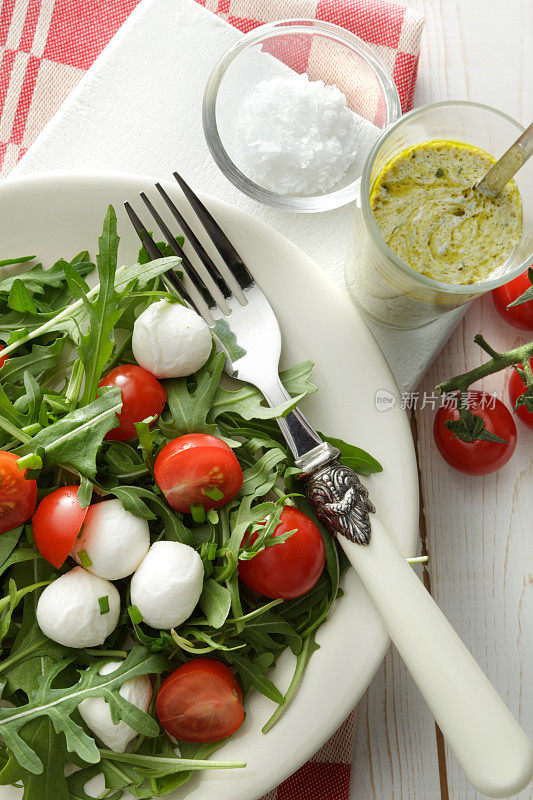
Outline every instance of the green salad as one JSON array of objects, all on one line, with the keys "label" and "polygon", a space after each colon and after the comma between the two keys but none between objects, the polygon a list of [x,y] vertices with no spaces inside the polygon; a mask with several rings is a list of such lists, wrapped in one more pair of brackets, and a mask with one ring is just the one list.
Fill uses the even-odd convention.
[{"label": "green salad", "polygon": [[[317,646],[314,636],[339,596],[343,557],[333,538],[319,526],[301,492],[294,461],[275,421],[316,389],[311,382],[312,362],[303,362],[280,373],[292,400],[277,409],[269,408],[256,388],[222,379],[224,358],[205,335],[200,318],[182,321],[193,312],[162,287],[161,273],[180,264],[171,254],[152,262],[142,248],[136,265],[117,268],[119,241],[113,207],[109,207],[99,239],[96,272],[87,250],[44,269],[32,256],[2,261],[0,265],[21,274],[0,280],[0,502],[0,686],[0,784],[22,786],[25,800],[90,800],[94,796],[116,799],[126,790],[138,798],[160,797],[184,784],[195,770],[245,767],[244,763],[207,759],[243,722],[248,692],[258,690],[276,704],[262,731],[267,733],[287,707]],[[358,448],[324,436],[341,449],[343,461],[363,475],[382,470],[378,462]],[[294,676],[284,695],[268,675],[287,647],[294,655]],[[179,365],[172,365],[172,319],[179,320],[190,339]],[[192,354],[203,364],[188,374],[185,361]],[[158,336],[169,343],[166,352],[156,350]],[[165,314],[165,328],[156,330],[157,315]],[[86,784],[98,775],[96,794]]]}]

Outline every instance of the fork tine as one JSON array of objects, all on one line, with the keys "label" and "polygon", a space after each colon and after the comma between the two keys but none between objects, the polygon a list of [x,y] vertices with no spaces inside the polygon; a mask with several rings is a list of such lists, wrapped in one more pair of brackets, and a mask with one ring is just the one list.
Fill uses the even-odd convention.
[{"label": "fork tine", "polygon": [[[129,202],[125,202],[124,205],[129,218],[142,243],[151,259],[155,260],[163,257],[163,254],[131,206]],[[162,276],[163,280],[171,290],[176,291],[183,299],[188,304],[198,313],[200,313],[195,303],[174,271],[169,268]]]},{"label": "fork tine", "polygon": [[242,290],[249,288],[256,283],[241,257],[213,217],[193,191],[178,173],[174,171],[173,175],[206,231],[211,239]]},{"label": "fork tine", "polygon": [[145,192],[141,192],[140,196],[143,201],[161,230],[164,236],[174,253],[182,258],[182,266],[188,276],[202,297],[210,310],[216,306],[216,302],[202,279],[178,243],[163,219],[148,197]]},{"label": "fork tine", "polygon": [[170,211],[180,226],[187,240],[195,250],[200,260],[219,289],[225,299],[231,298],[232,293],[226,282],[211,258],[196,235],[170,198],[160,183],[156,183],[156,187]]}]

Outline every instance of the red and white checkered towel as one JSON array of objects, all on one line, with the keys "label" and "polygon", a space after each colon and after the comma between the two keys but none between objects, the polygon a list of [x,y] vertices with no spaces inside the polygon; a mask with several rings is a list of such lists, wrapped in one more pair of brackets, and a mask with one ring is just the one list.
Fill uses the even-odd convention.
[{"label": "red and white checkered towel", "polygon": [[[140,0],[0,0],[0,174],[6,175],[31,145],[42,129]],[[374,48],[394,77],[404,111],[411,107],[424,17],[417,12],[380,0],[197,0],[200,4],[244,32],[266,22],[293,17],[315,18],[335,23],[358,35]],[[349,795],[350,770],[356,713],[352,713],[333,737],[306,765],[261,800],[347,800]]]}]

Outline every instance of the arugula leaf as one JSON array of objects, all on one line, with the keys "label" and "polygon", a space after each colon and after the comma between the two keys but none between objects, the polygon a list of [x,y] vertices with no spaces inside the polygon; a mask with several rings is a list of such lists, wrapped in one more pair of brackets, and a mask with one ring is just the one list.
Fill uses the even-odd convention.
[{"label": "arugula leaf", "polygon": [[55,678],[72,662],[68,660],[58,661],[43,675],[39,677],[37,689],[30,691],[28,704],[13,708],[0,708],[0,725],[5,743],[22,768],[36,775],[43,773],[44,766],[39,754],[21,736],[21,730],[28,722],[46,717],[50,720],[57,734],[64,734],[67,749],[87,763],[99,762],[100,755],[94,741],[72,717],[80,702],[88,697],[103,697],[109,705],[112,718],[115,723],[121,719],[145,736],[155,736],[160,731],[157,723],[147,714],[124,699],[119,693],[120,687],[126,680],[151,673],[160,673],[169,667],[163,656],[150,655],[146,649],[136,645],[122,664],[110,673],[100,676],[98,662],[94,663],[81,673],[77,684],[64,688],[52,688]]},{"label": "arugula leaf", "polygon": [[12,567],[15,564],[42,558],[42,556],[32,548],[18,547],[0,566],[0,576],[8,569]]},{"label": "arugula leaf", "polygon": [[260,616],[248,621],[244,629],[243,634],[246,638],[266,634],[275,634],[280,635],[286,638],[292,651],[297,654],[302,648],[302,640],[292,625],[279,614],[272,611],[264,611]]},{"label": "arugula leaf", "polygon": [[69,266],[65,268],[67,282],[73,297],[77,300],[82,300],[84,310],[87,316],[88,326],[84,333],[80,329],[77,345],[78,354],[84,365],[85,381],[82,399],[82,406],[95,399],[97,386],[104,367],[112,353],[114,340],[113,331],[123,312],[121,305],[122,297],[115,291],[115,276],[117,265],[119,239],[116,224],[116,213],[110,205],[104,221],[102,234],[99,239],[99,251],[96,259],[99,278],[99,290],[94,300],[89,299],[89,288],[77,272]]},{"label": "arugula leaf", "polygon": [[121,391],[119,387],[101,387],[99,397],[88,405],[68,413],[60,420],[38,432],[30,441],[16,451],[20,455],[39,452],[47,468],[57,464],[67,464],[90,479],[94,479],[96,474],[96,456],[106,433],[116,426],[116,416],[122,408]]},{"label": "arugula leaf", "polygon": [[227,588],[209,577],[204,583],[203,590],[199,602],[201,608],[204,613],[209,624],[214,628],[220,628],[224,623],[229,613],[231,605],[231,598],[230,593]]},{"label": "arugula leaf", "polygon": [[277,481],[280,473],[287,463],[288,458],[287,453],[276,447],[269,450],[249,468],[243,471],[243,485],[239,494],[240,496],[253,495],[254,497],[267,495]]},{"label": "arugula leaf", "polygon": [[[100,763],[95,765],[79,770],[70,775],[66,779],[69,794],[68,796],[69,800],[98,800],[98,797],[88,794],[85,790],[85,785],[92,779],[104,773],[104,764]],[[106,800],[120,800],[123,794],[121,790],[132,783],[126,774],[125,778],[116,791],[105,795]],[[113,788],[108,785],[106,780],[106,789]],[[36,798],[36,800],[42,800],[42,798]]]},{"label": "arugula leaf", "polygon": [[245,682],[254,686],[263,694],[274,702],[279,703],[283,703],[283,696],[279,690],[270,679],[266,677],[263,670],[258,665],[247,659],[232,653],[230,659],[235,665],[241,677]]},{"label": "arugula leaf", "polygon": [[0,261],[0,267],[10,266],[25,263],[35,259],[35,255],[29,255],[27,256],[15,257],[11,258],[7,258]]},{"label": "arugula leaf", "polygon": [[[8,678],[7,689],[11,694],[19,689],[28,694],[37,688],[38,680],[54,662],[65,656],[67,649],[47,638],[41,631],[36,620],[36,609],[41,590],[37,590],[26,595],[23,602],[23,612],[22,621],[9,655],[0,664],[0,672]],[[53,569],[43,558],[32,562],[18,564],[13,573],[15,580],[20,587],[46,580],[53,574]]]},{"label": "arugula leaf", "polygon": [[[79,334],[87,320],[87,313],[84,303],[85,298],[90,300],[101,292],[99,284],[85,293],[85,297],[81,296],[73,303],[67,306],[57,313],[21,314],[13,311],[0,317],[0,339],[9,340],[8,346],[3,349],[3,354],[8,355],[18,347],[35,338],[51,332],[66,332],[75,344],[79,341]],[[137,288],[140,288],[167,270],[175,268],[180,263],[180,259],[174,257],[155,260],[146,265],[136,264],[122,267],[115,271],[114,288],[116,292],[124,291],[137,279]],[[74,283],[81,283],[74,278]],[[70,278],[74,277],[70,270]]]},{"label": "arugula leaf", "polygon": [[[48,292],[50,288],[62,289],[66,280],[64,267],[69,263],[62,259],[54,264],[50,269],[44,270],[42,264],[37,265],[21,274],[0,280],[0,292],[10,293],[15,282],[22,281],[28,292],[40,294]],[[88,259],[88,251],[81,251],[69,264],[74,269],[82,276],[94,270],[94,265]],[[24,260],[30,260],[35,257],[31,256]],[[18,261],[9,263],[22,263]],[[1,267],[4,262],[0,262]]]},{"label": "arugula leaf", "polygon": [[10,289],[7,303],[10,308],[16,311],[23,312],[27,312],[33,314],[38,312],[37,307],[32,299],[30,294],[26,286],[20,278],[15,278]]},{"label": "arugula leaf", "polygon": [[253,386],[247,384],[236,390],[230,390],[219,386],[213,400],[209,418],[215,421],[220,414],[231,412],[235,413],[246,420],[257,419],[264,420],[286,415],[291,410],[308,394],[316,391],[316,387],[309,381],[313,365],[311,361],[307,361],[279,373],[281,380],[290,395],[297,395],[274,409],[266,405],[262,394]]},{"label": "arugula leaf", "polygon": [[0,385],[0,414],[9,422],[16,427],[19,427],[25,424],[23,416],[15,407],[7,395],[1,384]]},{"label": "arugula leaf", "polygon": [[341,439],[329,436],[319,432],[322,439],[340,450],[340,459],[343,464],[353,469],[356,473],[364,475],[383,471],[382,465],[371,455],[362,449],[346,442]]},{"label": "arugula leaf", "polygon": [[121,500],[122,504],[126,510],[135,515],[151,521],[157,519],[157,515],[150,509],[150,505],[154,507],[163,522],[167,539],[191,545],[192,541],[192,533],[183,523],[176,513],[158,495],[146,488],[134,486],[114,486],[108,490]]},{"label": "arugula leaf", "polygon": [[149,471],[143,460],[142,455],[130,445],[124,442],[113,442],[103,456],[107,473],[126,483],[148,476]]},{"label": "arugula leaf", "polygon": [[4,566],[9,557],[16,546],[22,534],[23,527],[22,525],[4,533],[0,537],[0,568]]},{"label": "arugula leaf", "polygon": [[[19,775],[18,779],[23,781],[24,787],[24,800],[71,800],[65,775],[65,764],[68,760],[68,755],[64,739],[55,733],[50,719],[43,717],[31,721],[24,725],[20,732],[21,739],[24,743],[46,766],[42,773],[36,774],[19,767]],[[0,773],[0,782],[2,782],[2,773]],[[14,760],[13,754],[9,756]]]},{"label": "arugula leaf", "polygon": [[56,338],[52,344],[45,346],[34,344],[30,352],[26,355],[9,358],[0,369],[0,379],[4,382],[15,382],[21,380],[25,372],[29,372],[32,376],[38,376],[50,369],[56,367],[64,345],[66,340],[63,336],[62,338]]},{"label": "arugula leaf", "polygon": [[319,648],[314,639],[314,633],[309,634],[304,643],[301,651],[297,657],[294,674],[288,689],[278,707],[263,727],[262,732],[266,734],[277,721],[294,695],[299,684],[311,655]]},{"label": "arugula leaf", "polygon": [[165,381],[165,388],[167,392],[167,402],[170,415],[170,421],[166,413],[160,427],[167,436],[177,436],[187,433],[216,433],[216,426],[207,422],[208,415],[213,405],[213,399],[218,390],[225,359],[224,354],[213,351],[208,361],[195,375],[194,382],[187,378],[176,379]]}]

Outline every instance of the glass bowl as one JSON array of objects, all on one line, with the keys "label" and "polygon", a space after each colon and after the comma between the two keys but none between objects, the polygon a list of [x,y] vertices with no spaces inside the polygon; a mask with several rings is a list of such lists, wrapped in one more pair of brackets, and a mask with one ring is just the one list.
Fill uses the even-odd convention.
[{"label": "glass bowl", "polygon": [[466,101],[445,101],[420,107],[406,114],[386,131],[375,143],[364,166],[360,191],[355,207],[354,246],[353,257],[346,262],[345,273],[347,288],[355,302],[366,316],[381,324],[396,328],[411,328],[420,327],[487,292],[512,280],[528,268],[533,259],[533,160],[528,161],[514,176],[522,200],[522,229],[520,240],[504,262],[497,264],[487,277],[477,283],[467,284],[453,284],[437,280],[419,273],[402,261],[385,243],[373,215],[370,203],[370,192],[375,178],[387,163],[400,153],[424,142],[439,140],[469,143],[499,159],[523,130],[523,126],[502,112],[488,106]]},{"label": "glass bowl", "polygon": [[[227,178],[238,188],[250,197],[282,210],[301,212],[316,212],[328,210],[347,204],[356,198],[366,157],[383,130],[401,116],[401,109],[397,89],[385,66],[366,43],[344,29],[333,24],[309,19],[293,19],[275,22],[258,27],[244,36],[225,53],[215,66],[207,82],[203,102],[203,126],[207,143],[214,160]],[[322,80],[326,85],[336,85],[345,96],[348,107],[362,119],[356,156],[341,180],[328,192],[311,196],[279,194],[257,183],[248,175],[238,137],[236,123],[243,100],[262,80],[293,72],[307,75],[310,81]]]}]

